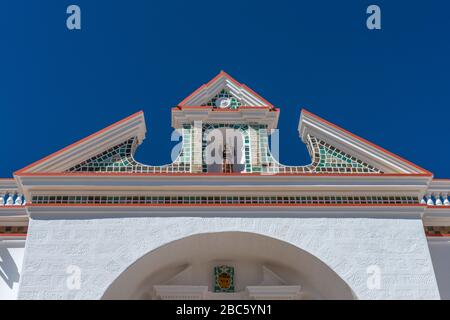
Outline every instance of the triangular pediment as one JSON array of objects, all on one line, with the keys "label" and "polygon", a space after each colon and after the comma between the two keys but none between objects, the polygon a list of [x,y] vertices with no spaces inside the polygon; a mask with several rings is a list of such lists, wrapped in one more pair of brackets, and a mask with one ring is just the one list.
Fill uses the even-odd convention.
[{"label": "triangular pediment", "polygon": [[[80,164],[88,164],[83,167],[90,168],[104,167],[107,165],[116,166],[126,160],[126,157],[133,153],[129,148],[134,148],[145,139],[146,129],[144,116],[142,110],[93,134],[62,149],[16,172],[15,175],[40,173],[59,173],[75,171],[82,171],[77,169]],[[82,170],[86,172],[91,170]]]},{"label": "triangular pediment", "polygon": [[308,143],[313,139],[316,144],[320,146],[319,161],[337,164],[340,163],[343,165],[347,163],[358,168],[362,172],[372,173],[374,172],[390,174],[421,174],[432,175],[430,172],[399,156],[370,142],[315,115],[308,111],[302,110],[299,126],[299,130],[300,136],[303,142]]},{"label": "triangular pediment", "polygon": [[225,108],[236,109],[240,107],[273,107],[270,103],[245,85],[240,83],[222,70],[219,74],[210,81],[199,88],[181,102],[179,103],[178,107],[209,106],[217,108]]}]

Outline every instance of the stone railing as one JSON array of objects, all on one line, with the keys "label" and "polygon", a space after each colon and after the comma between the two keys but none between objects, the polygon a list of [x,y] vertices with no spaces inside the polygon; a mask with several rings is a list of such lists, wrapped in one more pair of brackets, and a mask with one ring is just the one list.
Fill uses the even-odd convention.
[{"label": "stone railing", "polygon": [[16,184],[15,180],[11,179],[0,179],[0,207],[7,206],[21,206],[25,204],[25,200],[23,196],[19,191]]},{"label": "stone railing", "polygon": [[429,186],[428,191],[425,195],[421,201],[422,204],[426,204],[429,206],[450,206],[450,180],[438,179],[434,179]]}]

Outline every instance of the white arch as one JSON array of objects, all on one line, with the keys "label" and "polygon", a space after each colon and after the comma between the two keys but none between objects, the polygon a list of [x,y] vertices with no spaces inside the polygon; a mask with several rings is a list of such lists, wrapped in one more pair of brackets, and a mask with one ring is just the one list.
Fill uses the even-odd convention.
[{"label": "white arch", "polygon": [[214,265],[225,263],[236,265],[236,291],[243,290],[246,285],[258,285],[263,279],[263,271],[260,267],[268,268],[275,273],[274,277],[281,276],[280,281],[284,281],[286,285],[300,285],[303,293],[302,297],[308,299],[354,299],[355,295],[347,283],[328,266],[317,257],[294,245],[271,237],[255,233],[233,231],[196,234],[175,240],[149,252],[127,267],[111,284],[103,294],[102,299],[142,299],[148,298],[153,286],[173,282],[174,275],[183,274],[183,270],[187,270],[183,276],[175,279],[183,285],[202,285],[211,287],[212,276],[211,272]]}]

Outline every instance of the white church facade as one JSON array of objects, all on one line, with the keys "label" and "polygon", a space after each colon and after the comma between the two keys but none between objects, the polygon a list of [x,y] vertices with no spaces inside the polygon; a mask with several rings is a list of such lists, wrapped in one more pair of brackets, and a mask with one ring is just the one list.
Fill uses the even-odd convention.
[{"label": "white church facade", "polygon": [[12,179],[0,179],[0,299],[353,299],[450,299],[450,180],[435,179],[432,173],[305,110],[300,111],[299,138],[305,143],[311,157],[309,165],[289,166],[279,163],[270,142],[279,118],[279,110],[244,84],[222,72],[172,109],[172,126],[179,131],[182,138],[176,158],[171,164],[160,166],[142,164],[135,160],[134,153],[146,137],[146,125],[143,112],[138,112],[14,173]]}]

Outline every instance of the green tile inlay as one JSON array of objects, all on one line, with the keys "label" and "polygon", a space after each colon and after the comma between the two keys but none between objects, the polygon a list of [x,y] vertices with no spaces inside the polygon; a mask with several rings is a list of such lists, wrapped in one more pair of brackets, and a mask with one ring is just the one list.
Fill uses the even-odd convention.
[{"label": "green tile inlay", "polygon": [[202,125],[201,154],[195,155],[202,158],[202,165],[192,172],[193,150],[196,150],[193,125],[185,125],[180,129],[182,137],[182,146],[178,157],[173,163],[162,166],[151,166],[142,164],[134,159],[134,154],[138,144],[137,138],[130,139],[70,168],[67,172],[121,172],[144,173],[175,173],[208,172],[209,167],[205,162],[205,150],[207,146],[207,135],[210,130],[219,129],[235,129],[242,135],[242,147],[244,162],[241,169],[243,173],[261,173],[266,174],[289,173],[293,174],[300,173],[382,173],[382,171],[312,136],[307,136],[307,147],[312,159],[311,164],[304,166],[289,166],[280,164],[274,157],[270,151],[268,130],[266,125],[258,124],[207,124]]},{"label": "green tile inlay", "polygon": [[182,143],[182,148],[178,157],[173,163],[162,166],[152,166],[141,164],[134,159],[134,154],[137,147],[137,138],[132,138],[97,155],[81,163],[74,166],[66,171],[71,172],[123,172],[146,173],[186,173],[191,171],[191,144],[190,137],[192,129],[192,126],[188,125],[181,129],[183,138]]},{"label": "green tile inlay", "polygon": [[241,102],[239,102],[239,100],[230,93],[224,89],[223,89],[209,101],[203,106],[211,106],[216,107],[216,102],[218,99],[225,98],[231,99],[231,102],[229,108],[232,109],[236,109],[240,107],[241,106]]}]

